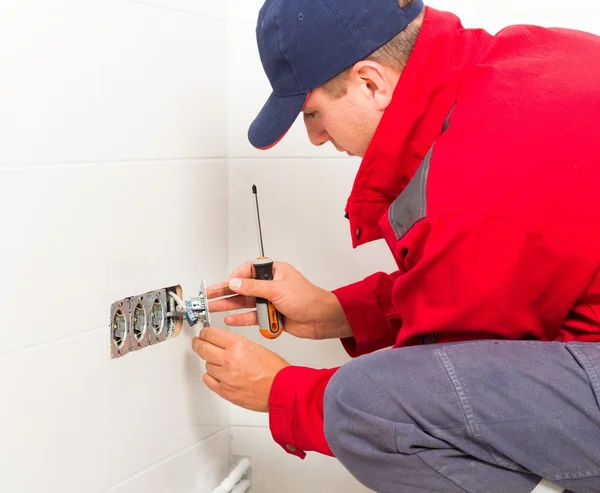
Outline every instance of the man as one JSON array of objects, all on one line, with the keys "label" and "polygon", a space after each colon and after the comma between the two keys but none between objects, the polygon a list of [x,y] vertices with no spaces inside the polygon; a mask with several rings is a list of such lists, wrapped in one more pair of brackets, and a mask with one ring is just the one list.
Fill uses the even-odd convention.
[{"label": "man", "polygon": [[[268,413],[273,437],[288,453],[303,457],[308,450],[336,456],[359,481],[376,492],[461,492],[526,493],[542,490],[546,480],[556,483],[547,491],[600,492],[600,216],[600,37],[576,31],[515,25],[493,36],[482,30],[464,29],[455,15],[424,7],[420,0],[267,0],[258,17],[257,44],[273,93],[250,128],[249,139],[257,148],[268,148],[278,142],[302,111],[309,138],[315,146],[328,142],[362,160],[346,210],[355,247],[384,237],[399,267],[393,274],[379,273],[330,293],[313,285],[287,263],[276,263],[275,281],[255,281],[250,262],[229,276],[229,288],[210,290],[212,312],[253,308],[256,295],[270,299],[284,316],[287,333],[314,339],[339,338],[354,360],[340,368],[321,370],[292,366],[269,350],[221,329],[205,328],[192,346],[206,362],[205,384],[236,405]],[[224,321],[233,326],[256,325],[255,312],[229,315]]]}]

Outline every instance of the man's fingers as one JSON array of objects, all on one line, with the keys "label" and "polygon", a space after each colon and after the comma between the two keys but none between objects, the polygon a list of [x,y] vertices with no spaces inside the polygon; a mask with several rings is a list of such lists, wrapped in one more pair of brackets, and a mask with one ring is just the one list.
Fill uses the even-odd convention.
[{"label": "man's fingers", "polygon": [[193,349],[198,355],[202,359],[215,365],[222,366],[223,362],[223,355],[224,351],[223,349],[203,340],[199,338],[193,338],[192,345]]},{"label": "man's fingers", "polygon": [[240,338],[237,335],[219,328],[211,327],[206,327],[201,330],[199,337],[200,339],[217,347],[225,349],[234,342]]},{"label": "man's fingers", "polygon": [[257,311],[253,311],[242,314],[230,315],[224,318],[224,322],[229,326],[258,326]]},{"label": "man's fingers", "polygon": [[212,377],[219,382],[223,381],[224,373],[225,371],[223,367],[212,364],[207,362],[205,366],[206,368],[207,373]]},{"label": "man's fingers", "polygon": [[258,297],[264,298],[272,301],[279,293],[278,288],[280,281],[270,281],[253,279],[233,278],[229,280],[229,289],[237,293],[245,296]]},{"label": "man's fingers", "polygon": [[204,373],[203,380],[206,386],[212,391],[221,396],[220,385],[218,380],[217,380],[208,373]]},{"label": "man's fingers", "polygon": [[255,298],[249,297],[236,296],[230,298],[214,301],[209,303],[209,312],[215,312],[230,311],[249,308],[254,308],[256,304]]}]

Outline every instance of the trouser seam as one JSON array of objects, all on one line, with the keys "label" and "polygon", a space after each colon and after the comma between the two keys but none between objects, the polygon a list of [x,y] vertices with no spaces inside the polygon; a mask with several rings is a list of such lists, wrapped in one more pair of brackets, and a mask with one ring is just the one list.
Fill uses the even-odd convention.
[{"label": "trouser seam", "polygon": [[453,388],[466,423],[468,431],[474,439],[481,443],[495,463],[500,466],[511,470],[511,466],[494,452],[490,445],[484,440],[482,440],[480,431],[475,419],[475,416],[467,395],[459,379],[455,368],[450,359],[443,349],[435,348],[434,352],[440,361],[449,380]]}]

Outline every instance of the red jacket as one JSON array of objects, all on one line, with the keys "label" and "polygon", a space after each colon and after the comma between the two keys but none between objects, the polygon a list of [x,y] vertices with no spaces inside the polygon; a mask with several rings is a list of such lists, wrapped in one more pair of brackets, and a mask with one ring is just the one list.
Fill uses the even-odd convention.
[{"label": "red jacket", "polygon": [[[600,341],[600,48],[600,37],[572,30],[519,26],[510,27],[493,36],[482,30],[464,29],[456,16],[427,7],[423,28],[391,102],[363,159],[346,209],[355,247],[384,237],[399,267],[393,274],[377,273],[361,281],[334,291],[350,322],[354,337],[341,342],[352,357],[383,348],[474,339],[503,339]],[[270,429],[275,440],[291,453],[304,457],[307,450],[332,455],[323,433],[323,396],[327,383],[337,368],[321,370],[292,366],[277,374],[270,396]]]}]

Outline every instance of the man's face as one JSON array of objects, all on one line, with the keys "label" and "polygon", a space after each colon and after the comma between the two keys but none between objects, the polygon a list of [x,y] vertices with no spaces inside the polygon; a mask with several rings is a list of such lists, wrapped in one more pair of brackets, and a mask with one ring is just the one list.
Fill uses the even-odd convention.
[{"label": "man's face", "polygon": [[323,88],[317,88],[310,95],[303,109],[305,124],[310,142],[317,146],[330,142],[341,152],[345,152],[351,156],[363,156],[373,137],[382,115],[376,108],[369,104],[369,99],[363,97],[359,88],[350,85],[346,94],[340,98],[336,99]]}]

